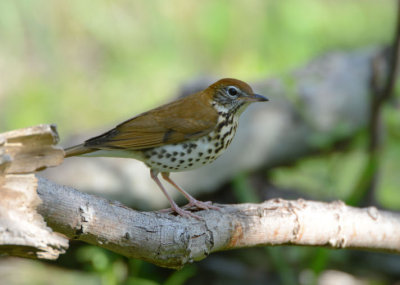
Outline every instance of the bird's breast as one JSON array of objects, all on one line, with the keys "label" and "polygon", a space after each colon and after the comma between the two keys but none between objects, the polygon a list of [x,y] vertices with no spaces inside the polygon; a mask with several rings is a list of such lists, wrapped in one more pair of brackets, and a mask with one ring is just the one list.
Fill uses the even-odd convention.
[{"label": "bird's breast", "polygon": [[170,144],[150,149],[144,151],[144,157],[143,161],[151,168],[161,172],[175,172],[184,171],[197,168],[212,162],[220,156],[230,144],[236,132],[238,121],[235,116],[224,115],[220,117],[214,130],[208,134],[199,138],[175,144]]}]

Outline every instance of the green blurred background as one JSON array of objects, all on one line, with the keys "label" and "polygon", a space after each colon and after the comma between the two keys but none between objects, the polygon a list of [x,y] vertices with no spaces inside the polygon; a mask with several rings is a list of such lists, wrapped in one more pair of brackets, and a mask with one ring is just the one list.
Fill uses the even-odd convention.
[{"label": "green blurred background", "polygon": [[[365,46],[389,44],[393,38],[396,14],[396,1],[356,0],[295,0],[275,1],[271,0],[225,1],[213,0],[191,1],[185,0],[161,1],[100,0],[96,1],[68,0],[6,0],[0,2],[0,132],[43,123],[55,123],[63,140],[71,135],[109,126],[168,100],[176,94],[184,83],[199,76],[234,77],[250,82],[286,72],[307,62],[317,56],[333,50],[350,50]],[[162,269],[138,260],[130,260],[102,249],[73,242],[70,251],[55,263],[14,261],[25,274],[14,276],[16,284],[77,284],[78,280],[91,284],[201,284],[207,276],[212,284],[225,283],[242,284],[235,268],[245,271],[243,277],[270,275],[270,284],[305,284],[326,269],[333,268],[366,277],[366,284],[391,284],[396,276],[383,270],[372,272],[353,265],[365,258],[351,251],[331,251],[309,248],[283,248],[251,249],[217,254],[202,262],[188,266],[178,272]],[[316,199],[338,198],[345,199],[357,181],[366,159],[364,150],[367,135],[366,131],[357,135],[346,152],[336,152],[302,160],[294,167],[283,167],[268,172],[268,181],[285,189],[294,188]],[[393,209],[400,209],[400,197],[398,193],[400,182],[400,120],[398,110],[389,107],[384,113],[387,138],[383,154],[382,177],[377,197],[383,206]],[[233,178],[232,186],[239,202],[260,200],[256,193],[248,195],[248,173]],[[399,259],[387,264],[400,266]],[[385,260],[381,255],[372,260]]]},{"label": "green blurred background", "polygon": [[76,0],[63,1],[37,0],[19,0],[15,1],[0,1],[0,131],[44,123],[56,123],[62,137],[121,120],[161,103],[175,94],[184,81],[202,75],[241,78],[247,82],[291,69],[326,51],[337,49],[352,49],[366,45],[386,43],[390,41],[394,30],[395,9],[393,1],[297,1],[293,0],[279,1],[207,1],[127,1],[99,0],[95,2]]}]

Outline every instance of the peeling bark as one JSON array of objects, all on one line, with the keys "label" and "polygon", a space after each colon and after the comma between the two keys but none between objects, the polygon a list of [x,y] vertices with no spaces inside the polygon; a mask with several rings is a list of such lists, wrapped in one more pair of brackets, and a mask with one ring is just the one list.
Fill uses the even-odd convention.
[{"label": "peeling bark", "polygon": [[45,223],[42,216],[36,212],[36,207],[41,202],[36,192],[37,178],[30,172],[50,166],[57,165],[63,161],[63,150],[54,146],[58,139],[54,126],[41,125],[33,127],[0,134],[0,250],[0,254],[32,258],[55,259],[68,248],[68,239],[52,231]]}]

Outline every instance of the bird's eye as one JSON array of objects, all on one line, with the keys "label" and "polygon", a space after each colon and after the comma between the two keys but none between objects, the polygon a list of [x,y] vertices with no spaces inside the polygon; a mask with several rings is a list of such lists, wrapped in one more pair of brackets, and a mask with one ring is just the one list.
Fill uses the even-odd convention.
[{"label": "bird's eye", "polygon": [[238,89],[236,87],[230,86],[227,90],[229,95],[232,96],[237,96],[239,93]]}]

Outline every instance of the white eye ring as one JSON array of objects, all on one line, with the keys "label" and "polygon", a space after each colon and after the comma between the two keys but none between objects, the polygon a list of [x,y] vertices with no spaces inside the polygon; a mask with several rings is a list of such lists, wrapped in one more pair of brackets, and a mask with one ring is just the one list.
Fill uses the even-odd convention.
[{"label": "white eye ring", "polygon": [[240,92],[238,88],[234,86],[229,86],[227,89],[227,94],[232,97],[236,97],[238,96]]}]

